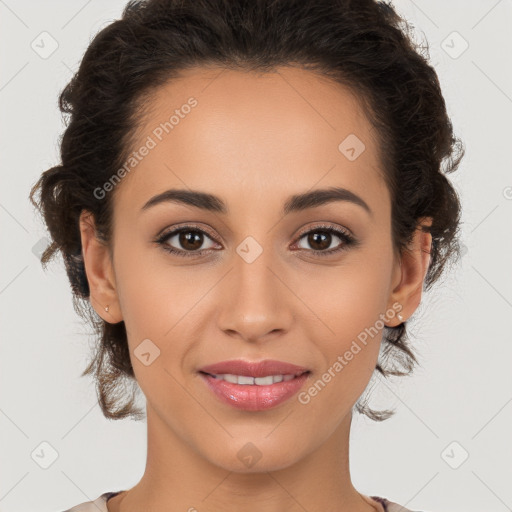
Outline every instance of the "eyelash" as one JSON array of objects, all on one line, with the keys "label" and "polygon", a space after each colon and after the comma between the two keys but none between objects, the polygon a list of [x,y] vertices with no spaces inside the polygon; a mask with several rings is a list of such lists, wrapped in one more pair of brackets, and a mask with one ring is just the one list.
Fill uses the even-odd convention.
[{"label": "eyelash", "polygon": [[[297,239],[296,243],[310,233],[318,232],[334,234],[340,238],[343,242],[338,248],[323,251],[319,250],[298,249],[315,253],[319,256],[326,257],[344,250],[351,246],[355,246],[359,243],[354,237],[347,232],[338,228],[335,228],[329,225],[319,225],[299,235]],[[191,225],[187,225],[163,234],[154,241],[163,247],[161,248],[169,253],[182,257],[196,257],[201,255],[206,252],[214,249],[205,249],[197,251],[186,251],[176,249],[166,243],[166,240],[177,234],[184,232],[198,232],[203,234],[213,240],[209,233],[196,226]]]}]

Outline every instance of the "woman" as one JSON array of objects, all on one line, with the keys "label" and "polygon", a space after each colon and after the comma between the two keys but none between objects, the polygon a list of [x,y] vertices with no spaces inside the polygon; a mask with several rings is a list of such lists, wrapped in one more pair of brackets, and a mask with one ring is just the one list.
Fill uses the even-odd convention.
[{"label": "woman", "polygon": [[121,19],[104,28],[92,41],[74,78],[61,93],[60,106],[71,117],[61,143],[61,164],[46,171],[30,193],[43,215],[54,242],[41,257],[45,265],[59,249],[64,256],[77,310],[90,320],[98,335],[98,350],[84,374],[95,375],[100,405],[106,418],[144,417],[133,398],[138,385],[145,395],[148,430],[147,465],[141,481],[129,490],[111,491],[69,510],[84,512],[92,506],[104,512],[133,512],[142,510],[257,511],[333,510],[344,512],[409,510],[382,496],[365,496],[352,485],[349,468],[349,437],[353,409],[379,422],[391,416],[392,411],[373,411],[362,396],[376,370],[385,376],[410,374],[416,360],[406,338],[406,323],[419,305],[422,293],[438,279],[449,260],[458,255],[459,198],[444,174],[456,170],[464,151],[454,136],[436,73],[405,33],[406,25],[389,5],[374,1],[232,0],[151,0],[128,3]]}]

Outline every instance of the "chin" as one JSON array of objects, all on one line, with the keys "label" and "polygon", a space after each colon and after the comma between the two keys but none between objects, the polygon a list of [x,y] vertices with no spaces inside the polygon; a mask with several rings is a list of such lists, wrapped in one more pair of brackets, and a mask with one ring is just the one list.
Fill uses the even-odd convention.
[{"label": "chin", "polygon": [[296,449],[297,443],[290,443],[289,446],[277,437],[272,441],[253,438],[252,442],[249,437],[242,440],[230,441],[230,446],[219,446],[220,452],[213,453],[206,456],[212,463],[228,471],[236,473],[259,473],[282,470],[296,463],[299,459],[299,454]]}]

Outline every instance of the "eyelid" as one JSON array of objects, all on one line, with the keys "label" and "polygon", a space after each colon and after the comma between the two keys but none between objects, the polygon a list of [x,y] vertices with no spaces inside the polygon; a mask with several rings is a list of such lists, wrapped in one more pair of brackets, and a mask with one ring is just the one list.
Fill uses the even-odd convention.
[{"label": "eyelid", "polygon": [[158,240],[169,237],[172,233],[174,235],[182,229],[193,228],[205,232],[215,243],[217,237],[211,232],[210,228],[205,227],[204,225],[191,222],[185,222],[174,225],[170,228],[165,228],[156,235],[155,240]]},{"label": "eyelid", "polygon": [[[180,229],[193,228],[203,231],[215,242],[216,240],[216,236],[212,234],[209,228],[205,228],[203,224],[197,224],[193,222],[185,222],[171,227],[173,228],[165,228],[156,235],[155,239],[160,240],[158,239],[166,238],[172,234],[176,234]],[[339,231],[349,237],[355,238],[351,231],[341,226],[336,226],[331,223],[327,222],[318,221],[319,223],[312,226],[307,226],[300,230],[300,231],[295,238],[295,243],[306,234],[315,229],[330,229],[335,231]]]},{"label": "eyelid", "polygon": [[312,226],[308,226],[301,230],[295,239],[298,240],[304,235],[308,233],[317,229],[327,229],[331,230],[338,231],[351,238],[355,238],[351,231],[341,226],[335,225],[329,222],[318,221],[319,223]]}]

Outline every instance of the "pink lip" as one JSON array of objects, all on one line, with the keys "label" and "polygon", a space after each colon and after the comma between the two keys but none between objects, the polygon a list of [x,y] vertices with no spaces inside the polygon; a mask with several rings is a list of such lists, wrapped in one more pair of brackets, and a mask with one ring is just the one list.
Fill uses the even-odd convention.
[{"label": "pink lip", "polygon": [[271,375],[290,374],[296,375],[308,371],[308,368],[295,365],[290,363],[274,360],[265,360],[258,362],[250,362],[239,359],[235,360],[225,361],[210,365],[205,366],[199,369],[199,371],[213,375],[228,374],[257,377],[263,377]]},{"label": "pink lip", "polygon": [[200,373],[201,377],[215,394],[219,398],[225,403],[242,410],[251,411],[257,411],[269,409],[278,405],[295,395],[304,384],[309,377],[309,373],[305,373],[288,381],[283,381],[269,385],[248,385],[234,384],[214,377],[208,374]]},{"label": "pink lip", "polygon": [[[309,377],[310,371],[306,368],[289,363],[273,360],[266,360],[253,363],[241,360],[232,360],[206,366],[200,369],[200,375],[216,396],[226,403],[236,408],[248,411],[256,411],[268,409],[278,405],[295,395],[304,384]],[[230,374],[257,377],[265,377],[271,375],[296,375],[293,379],[269,385],[247,385],[235,384],[213,377],[222,374]]]}]

